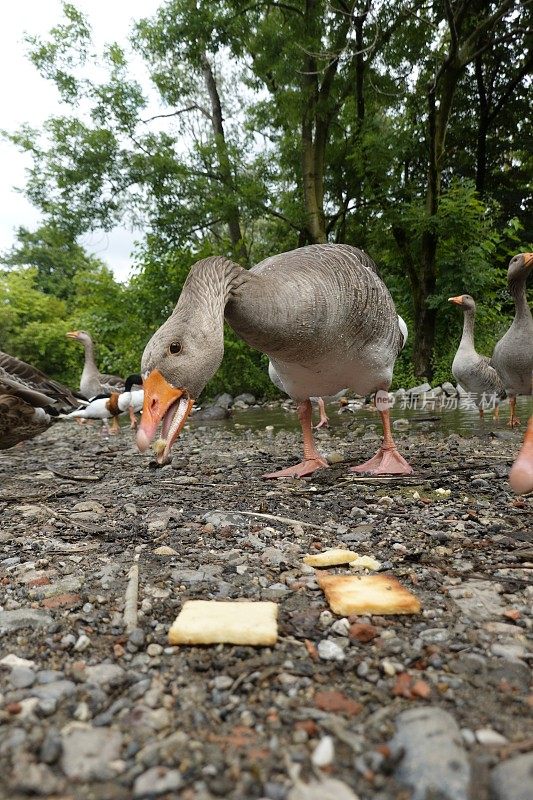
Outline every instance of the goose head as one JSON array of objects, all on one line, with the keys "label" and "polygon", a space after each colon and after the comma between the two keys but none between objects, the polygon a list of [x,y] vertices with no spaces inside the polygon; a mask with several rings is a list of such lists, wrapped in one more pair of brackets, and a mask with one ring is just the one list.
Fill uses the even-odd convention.
[{"label": "goose head", "polygon": [[87,332],[83,331],[73,330],[75,331],[70,331],[66,333],[67,338],[70,338],[79,341],[85,345],[92,345],[92,341],[91,337]]},{"label": "goose head", "polygon": [[158,462],[165,463],[168,459],[170,449],[182,430],[196,400],[206,384],[221,364],[224,350],[222,324],[217,330],[203,314],[196,314],[194,320],[187,314],[180,313],[172,315],[156,332],[148,343],[143,354],[141,367],[144,393],[143,413],[137,434],[137,446],[142,453],[146,450],[154,438],[158,425],[162,421],[162,437],[165,447],[158,455]]},{"label": "goose head", "polygon": [[475,311],[475,301],[470,295],[464,294],[459,296],[451,297],[447,301],[457,305],[461,307],[466,310]]},{"label": "goose head", "polygon": [[522,253],[513,257],[510,262],[508,268],[508,282],[522,281],[526,278],[533,267],[533,253]]}]

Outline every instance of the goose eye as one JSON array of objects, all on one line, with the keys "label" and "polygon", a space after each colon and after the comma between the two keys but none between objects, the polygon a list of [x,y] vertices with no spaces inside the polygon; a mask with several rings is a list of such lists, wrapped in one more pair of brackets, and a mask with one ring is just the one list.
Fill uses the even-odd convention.
[{"label": "goose eye", "polygon": [[172,354],[179,354],[182,348],[181,349],[181,344],[178,342],[174,342],[169,345],[169,352]]}]

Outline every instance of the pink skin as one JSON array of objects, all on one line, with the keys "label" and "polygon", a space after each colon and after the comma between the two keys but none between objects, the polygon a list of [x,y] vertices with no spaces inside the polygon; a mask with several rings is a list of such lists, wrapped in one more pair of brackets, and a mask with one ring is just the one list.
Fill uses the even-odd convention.
[{"label": "pink skin", "polygon": [[319,422],[314,429],[320,429],[324,427],[329,427],[329,419],[326,413],[324,400],[320,396],[318,399],[318,405],[320,417]]},{"label": "pink skin", "polygon": [[509,398],[510,412],[510,417],[508,423],[509,426],[512,427],[518,426],[521,424],[520,420],[516,415],[515,411],[516,407],[516,397],[512,396]]},{"label": "pink skin", "polygon": [[527,428],[522,447],[516,459],[510,472],[509,479],[511,486],[516,493],[525,494],[533,491],[533,416],[531,416]]},{"label": "pink skin", "polygon": [[358,473],[362,472],[366,472],[372,475],[408,475],[412,474],[413,470],[406,460],[401,456],[396,447],[392,437],[389,408],[387,407],[388,401],[383,397],[379,398],[379,391],[376,395],[376,405],[380,413],[383,429],[384,436],[382,444],[375,456],[368,461],[358,466],[352,467],[350,471]]},{"label": "pink skin", "polygon": [[312,411],[310,399],[298,404],[298,415],[302,429],[304,446],[304,458],[300,463],[280,471],[264,475],[263,477],[268,479],[275,478],[295,477],[299,478],[313,474],[317,470],[330,467],[327,463],[320,455],[316,449],[314,442],[312,431]]}]

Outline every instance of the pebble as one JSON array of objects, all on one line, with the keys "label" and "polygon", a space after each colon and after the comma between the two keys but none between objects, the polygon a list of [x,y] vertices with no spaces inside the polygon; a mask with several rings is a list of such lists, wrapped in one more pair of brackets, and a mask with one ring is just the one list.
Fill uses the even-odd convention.
[{"label": "pebble", "polygon": [[343,661],[345,658],[345,654],[342,648],[336,642],[326,639],[320,641],[318,645],[318,653],[320,658],[327,661]]},{"label": "pebble", "polygon": [[495,746],[507,744],[507,739],[496,731],[490,728],[483,728],[475,731],[476,738],[479,743],[486,746]]},{"label": "pebble", "polygon": [[464,749],[457,744],[461,741],[459,728],[451,714],[437,707],[426,706],[422,708],[414,708],[400,713],[395,720],[396,732],[390,743],[392,754],[398,754],[403,750],[404,754],[394,772],[398,780],[412,788],[412,800],[425,800],[434,794],[443,800],[469,800],[470,766]]},{"label": "pebble", "polygon": [[115,777],[115,771],[111,765],[113,761],[119,759],[122,745],[122,736],[119,731],[104,727],[96,728],[80,723],[71,723],[62,730],[62,747],[61,766],[63,771],[68,778],[76,781],[109,780]]},{"label": "pebble", "polygon": [[9,680],[13,687],[19,689],[31,687],[35,683],[36,675],[33,669],[23,666],[19,666],[12,669]]},{"label": "pebble", "polygon": [[491,777],[491,786],[494,800],[531,800],[533,781],[533,751],[510,759],[501,763],[492,770]]},{"label": "pebble", "polygon": [[78,638],[74,645],[74,649],[78,652],[82,652],[88,649],[91,645],[91,641],[89,637],[85,634],[81,634]]},{"label": "pebble", "polygon": [[331,736],[327,735],[322,737],[316,746],[311,756],[311,760],[314,766],[321,768],[328,766],[333,763],[335,754],[333,739]]},{"label": "pebble", "polygon": [[155,766],[138,776],[135,780],[133,794],[134,798],[149,798],[175,791],[181,787],[182,783],[182,779],[178,770],[169,768],[164,766]]},{"label": "pebble", "polygon": [[150,643],[147,648],[147,654],[151,657],[155,657],[160,656],[163,652],[163,646],[159,644],[155,643]]}]

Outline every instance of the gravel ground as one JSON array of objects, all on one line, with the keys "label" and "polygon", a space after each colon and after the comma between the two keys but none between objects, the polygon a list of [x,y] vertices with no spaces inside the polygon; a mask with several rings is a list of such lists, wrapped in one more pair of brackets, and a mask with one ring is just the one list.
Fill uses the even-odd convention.
[{"label": "gravel ground", "polygon": [[[0,455],[0,797],[11,800],[36,795],[64,800],[128,800],[134,798],[317,800],[527,800],[533,784],[530,649],[533,551],[533,498],[514,498],[505,479],[523,434],[504,430],[468,439],[412,425],[398,435],[398,444],[415,469],[413,477],[370,479],[347,473],[347,465],[365,460],[378,448],[378,435],[351,416],[335,429],[318,433],[319,447],[335,462],[331,469],[301,481],[264,482],[262,473],[294,463],[301,447],[297,431],[248,430],[246,411],[233,428],[194,422],[175,445],[173,462],[160,470],[137,452],[129,429],[110,439],[101,438],[98,426],[58,424],[38,439]],[[423,601],[423,611],[416,616],[338,618],[331,614],[304,555],[337,545],[370,555]],[[279,640],[274,648],[231,646],[169,648],[166,633],[185,599],[275,600],[279,605]],[[135,563],[139,571],[138,625],[128,634],[123,622],[126,590]]]}]

